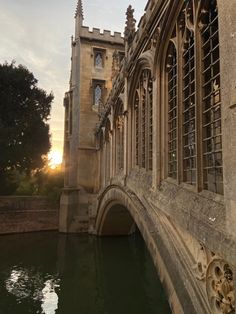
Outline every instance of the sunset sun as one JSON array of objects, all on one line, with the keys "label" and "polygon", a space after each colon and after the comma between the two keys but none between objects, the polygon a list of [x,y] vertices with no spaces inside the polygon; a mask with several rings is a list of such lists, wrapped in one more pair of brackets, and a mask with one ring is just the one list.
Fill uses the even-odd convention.
[{"label": "sunset sun", "polygon": [[48,165],[51,169],[55,169],[56,168],[60,165],[61,165],[62,161],[62,156],[60,152],[58,151],[51,151],[48,155],[48,161],[49,159]]}]

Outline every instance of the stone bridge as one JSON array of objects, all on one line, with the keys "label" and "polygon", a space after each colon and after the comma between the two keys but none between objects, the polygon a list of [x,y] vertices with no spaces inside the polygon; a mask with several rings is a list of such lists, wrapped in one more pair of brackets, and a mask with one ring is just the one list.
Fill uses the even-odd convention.
[{"label": "stone bridge", "polygon": [[[233,283],[232,279],[233,269],[230,265],[234,265],[235,261],[232,250],[235,245],[234,241],[225,234],[222,223],[224,219],[223,206],[209,202],[207,207],[203,200],[191,194],[187,195],[185,189],[177,186],[171,182],[163,182],[158,192],[150,189],[148,185],[143,185],[142,175],[135,173],[125,181],[114,182],[102,191],[99,196],[95,228],[95,233],[100,236],[115,235],[129,235],[138,228],[144,239],[152,257],[163,285],[166,290],[173,313],[226,313],[223,309],[231,309],[233,314]],[[230,280],[225,279],[229,273]]]},{"label": "stone bridge", "polygon": [[64,144],[65,186],[61,199],[60,218],[60,232],[86,232],[94,235],[105,236],[130,235],[138,229],[144,238],[166,292],[173,313],[200,314],[235,314],[236,254],[236,158],[236,113],[236,21],[235,0],[185,1],[149,0],[136,31],[132,8],[128,7],[124,41],[120,36],[103,35],[97,30],[87,36],[83,24],[82,8],[76,12],[76,35],[72,42],[72,66],[70,88],[65,97],[65,140]]}]

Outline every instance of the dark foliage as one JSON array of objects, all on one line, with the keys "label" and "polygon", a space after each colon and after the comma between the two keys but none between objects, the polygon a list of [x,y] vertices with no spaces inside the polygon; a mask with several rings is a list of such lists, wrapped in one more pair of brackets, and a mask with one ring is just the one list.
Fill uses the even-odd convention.
[{"label": "dark foliage", "polygon": [[37,86],[37,80],[34,76],[28,69],[21,65],[17,66],[13,63],[0,64],[0,154],[0,194],[4,194],[4,188],[9,195],[11,188],[6,184],[9,181],[8,174],[15,170],[22,171],[29,173],[33,170],[41,168],[44,164],[42,155],[46,155],[50,148],[50,138],[48,120],[50,115],[51,105],[53,98],[53,94],[48,94]]}]

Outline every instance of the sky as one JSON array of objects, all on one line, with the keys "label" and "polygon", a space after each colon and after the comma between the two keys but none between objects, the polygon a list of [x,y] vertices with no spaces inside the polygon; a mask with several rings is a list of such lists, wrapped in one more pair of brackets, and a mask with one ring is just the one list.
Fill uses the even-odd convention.
[{"label": "sky", "polygon": [[[52,146],[51,150],[62,154],[63,146],[63,138],[64,116],[63,100],[64,94],[69,89],[70,60],[71,54],[70,39],[74,32],[74,17],[77,1],[78,0],[0,0],[0,63],[15,61],[16,65],[21,64],[26,66],[34,75],[38,80],[38,86],[49,92],[53,92],[55,98],[52,107],[50,122],[50,129],[52,136],[51,140]],[[130,3],[135,10],[134,14],[137,22],[143,14],[147,0],[82,0],[83,4],[84,18],[83,25],[108,30],[122,32],[123,34],[125,23],[125,12]]]}]

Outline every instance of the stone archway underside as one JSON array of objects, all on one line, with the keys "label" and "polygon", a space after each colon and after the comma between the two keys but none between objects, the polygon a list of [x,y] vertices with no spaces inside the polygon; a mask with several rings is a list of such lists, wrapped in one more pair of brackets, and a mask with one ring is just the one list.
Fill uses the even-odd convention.
[{"label": "stone archway underside", "polygon": [[[198,313],[195,308],[189,295],[184,282],[180,279],[181,275],[175,266],[177,253],[171,243],[172,240],[176,238],[176,235],[170,235],[168,228],[168,219],[162,215],[160,215],[158,224],[151,216],[148,208],[139,200],[135,194],[126,187],[114,186],[109,186],[100,196],[98,207],[98,212],[95,227],[96,233],[101,236],[110,235],[128,235],[134,231],[134,226],[137,225],[149,250],[152,257],[160,278],[167,293],[172,311],[179,314],[184,313],[183,308],[181,304],[185,303],[184,309],[188,309],[189,313],[196,314]],[[172,252],[174,256],[170,256]],[[178,287],[176,287],[176,283],[178,283]],[[196,291],[194,293],[196,296]]]}]

